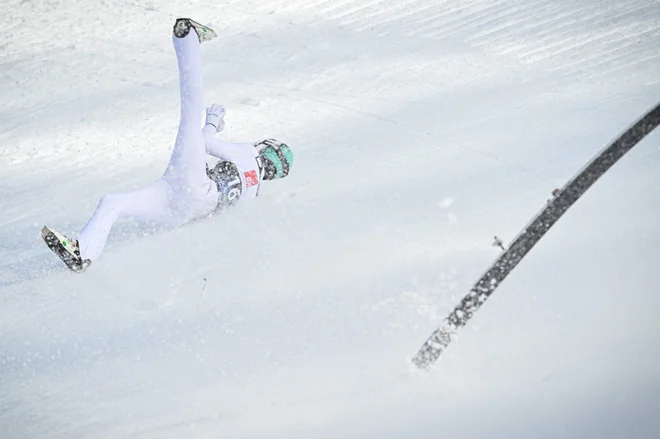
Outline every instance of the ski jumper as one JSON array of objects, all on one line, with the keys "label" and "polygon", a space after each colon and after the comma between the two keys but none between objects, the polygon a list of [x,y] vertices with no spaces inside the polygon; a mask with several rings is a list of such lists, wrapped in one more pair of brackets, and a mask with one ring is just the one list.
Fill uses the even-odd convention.
[{"label": "ski jumper", "polygon": [[104,195],[79,237],[80,254],[83,259],[96,260],[102,252],[112,226],[121,218],[131,217],[141,221],[149,221],[171,227],[176,227],[192,220],[212,214],[218,204],[218,185],[208,177],[206,170],[206,153],[233,163],[238,167],[241,183],[240,199],[250,199],[256,197],[260,180],[260,175],[253,144],[227,142],[215,137],[215,128],[210,124],[201,129],[201,116],[204,111],[201,50],[199,39],[194,30],[182,38],[172,37],[178,63],[181,106],[180,124],[170,161],[162,177],[150,186],[131,192],[115,193]]}]

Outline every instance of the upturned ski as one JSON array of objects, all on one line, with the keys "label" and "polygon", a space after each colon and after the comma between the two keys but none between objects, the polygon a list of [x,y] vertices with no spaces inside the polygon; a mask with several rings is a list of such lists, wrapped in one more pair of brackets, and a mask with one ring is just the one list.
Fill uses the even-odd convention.
[{"label": "upturned ski", "polygon": [[84,271],[91,263],[90,259],[83,260],[81,257],[77,240],[73,240],[45,226],[41,230],[41,236],[47,245],[67,266],[71,271],[78,272]]},{"label": "upturned ski", "polygon": [[461,327],[465,326],[471,318],[521,260],[572,205],[608,170],[640,141],[660,124],[660,103],[639,119],[617,138],[600,152],[561,189],[553,191],[553,198],[549,199],[544,207],[523,229],[507,249],[503,249],[502,253],[480,278],[469,292],[445,319],[442,325],[434,331],[411,360],[418,368],[427,369],[449,345]]}]

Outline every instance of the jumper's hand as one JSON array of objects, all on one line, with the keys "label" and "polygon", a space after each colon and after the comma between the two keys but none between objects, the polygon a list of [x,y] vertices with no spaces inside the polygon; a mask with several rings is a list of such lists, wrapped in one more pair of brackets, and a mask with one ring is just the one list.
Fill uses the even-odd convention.
[{"label": "jumper's hand", "polygon": [[220,104],[215,104],[215,103],[207,108],[206,113],[206,125],[211,125],[215,127],[217,132],[221,132],[224,128],[225,124],[224,119],[226,112],[225,108]]}]

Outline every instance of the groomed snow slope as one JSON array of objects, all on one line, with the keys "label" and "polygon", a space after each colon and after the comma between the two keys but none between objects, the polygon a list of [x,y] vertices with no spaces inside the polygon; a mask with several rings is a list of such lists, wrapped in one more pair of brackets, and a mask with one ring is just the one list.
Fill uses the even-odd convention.
[{"label": "groomed snow slope", "polygon": [[[592,156],[660,98],[660,1],[440,0],[303,0],[209,2],[11,0],[3,6],[0,56],[0,438],[441,438],[657,438],[660,434],[660,344],[658,269],[660,265],[660,134],[654,132],[598,182],[555,226],[493,296],[429,373],[415,372],[409,361],[418,347],[496,256],[492,235],[511,240],[548,197]],[[224,217],[161,233],[127,221],[113,232],[105,254],[82,276],[66,272],[38,237],[43,223],[72,235],[81,229],[104,193],[141,187],[159,177],[168,160],[178,123],[178,78],[170,34],[175,17],[188,16],[214,27],[221,37],[203,46],[206,102],[220,101],[228,107],[226,138],[251,141],[268,136],[285,139],[294,149],[296,163],[289,178],[266,185],[259,200]]]}]

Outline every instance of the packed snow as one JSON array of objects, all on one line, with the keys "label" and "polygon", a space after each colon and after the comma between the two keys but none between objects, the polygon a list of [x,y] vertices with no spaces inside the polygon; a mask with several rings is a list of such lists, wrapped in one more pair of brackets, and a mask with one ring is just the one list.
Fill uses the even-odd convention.
[{"label": "packed snow", "polygon": [[[660,134],[653,132],[591,188],[524,259],[428,372],[416,371],[409,359],[501,250],[492,246],[494,235],[508,242],[561,186],[595,154],[660,99],[660,2],[656,0],[254,0],[207,2],[40,0],[11,0],[4,5],[0,56],[0,439],[141,438],[660,438],[660,343],[660,286]],[[258,199],[223,216],[167,231],[127,220],[114,229],[105,252],[84,274],[72,274],[44,245],[39,232],[44,224],[75,237],[105,193],[140,188],[160,177],[174,144],[179,118],[179,85],[171,32],[176,17],[190,17],[214,28],[220,37],[202,46],[206,103],[219,102],[227,107],[225,139],[252,142],[269,136],[288,142],[296,158],[289,177],[265,184]]]}]

